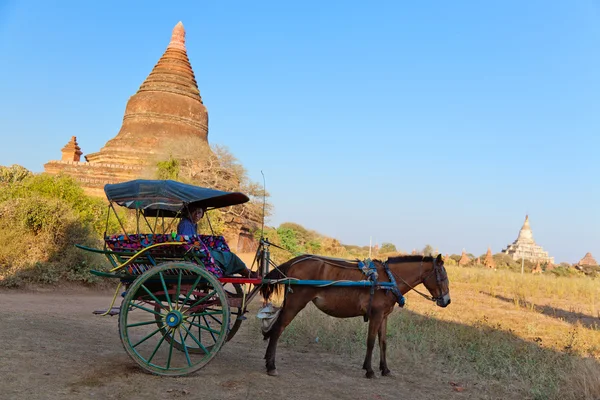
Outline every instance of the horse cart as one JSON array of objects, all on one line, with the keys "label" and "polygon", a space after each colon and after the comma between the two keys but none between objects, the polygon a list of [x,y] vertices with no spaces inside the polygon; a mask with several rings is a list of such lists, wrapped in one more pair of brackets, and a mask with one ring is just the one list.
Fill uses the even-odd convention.
[{"label": "horse cart", "polygon": [[[178,235],[175,223],[192,207],[200,207],[206,211],[243,204],[250,199],[240,192],[227,192],[194,186],[168,180],[135,180],[123,183],[106,185],[104,189],[109,203],[108,229],[111,214],[115,216],[124,233],[115,235],[104,234],[104,247],[100,249],[77,245],[80,249],[105,255],[113,268],[107,271],[91,270],[92,274],[102,277],[113,278],[119,282],[108,310],[94,312],[101,315],[118,315],[119,335],[125,351],[145,371],[159,375],[182,376],[198,371],[212,360],[226,342],[232,339],[246,318],[247,306],[261,289],[265,300],[278,284],[296,285],[285,302],[291,304],[311,301],[321,289],[335,296],[335,290],[359,287],[362,293],[354,301],[368,302],[368,310],[362,313],[360,304],[356,315],[346,313],[342,316],[370,315],[378,319],[379,310],[391,310],[396,302],[403,306],[402,293],[414,288],[416,284],[424,282],[439,306],[442,298],[440,269],[431,261],[430,275],[425,279],[422,259],[419,280],[408,282],[393,271],[392,263],[383,265],[388,277],[387,281],[378,280],[375,264],[358,262],[358,268],[346,265],[347,261],[307,256],[293,259],[278,267],[270,260],[269,242],[261,237],[252,267],[258,269],[253,277],[227,276],[213,255],[232,253],[224,238],[218,235]],[[333,268],[346,268],[350,278],[325,279],[318,275],[294,277],[294,269],[304,262],[326,262]],[[264,336],[270,339],[266,357],[268,373],[275,374],[274,357],[278,337],[297,312],[289,313],[284,303],[276,328]],[[119,217],[115,204],[135,212],[135,233],[127,233],[124,221]],[[432,289],[425,280],[433,275],[440,289]],[[393,292],[392,300],[382,298],[379,292]],[[399,277],[407,286],[397,283],[394,277]],[[114,306],[119,295],[122,299],[119,307]],[[304,289],[309,290],[308,297],[302,298]],[[324,311],[333,316],[340,316],[330,310]],[[321,296],[324,303],[328,296]]]}]

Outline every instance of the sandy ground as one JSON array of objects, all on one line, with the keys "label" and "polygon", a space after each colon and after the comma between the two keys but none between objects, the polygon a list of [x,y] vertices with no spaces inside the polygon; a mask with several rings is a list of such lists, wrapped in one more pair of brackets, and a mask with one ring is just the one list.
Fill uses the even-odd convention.
[{"label": "sandy ground", "polygon": [[[392,377],[378,377],[372,380],[365,379],[360,359],[319,352],[317,348],[280,345],[277,360],[280,377],[268,377],[265,372],[263,357],[266,346],[256,324],[245,323],[235,337],[223,347],[215,359],[196,374],[183,378],[158,377],[144,373],[126,354],[119,339],[116,317],[102,317],[91,314],[93,310],[107,308],[111,299],[111,293],[80,290],[58,290],[41,292],[7,291],[0,292],[0,399],[169,399],[173,398],[232,399],[386,399],[481,399],[489,397],[473,388],[457,393],[444,376],[424,377],[396,366]],[[249,314],[247,318],[255,318],[255,314]]]}]

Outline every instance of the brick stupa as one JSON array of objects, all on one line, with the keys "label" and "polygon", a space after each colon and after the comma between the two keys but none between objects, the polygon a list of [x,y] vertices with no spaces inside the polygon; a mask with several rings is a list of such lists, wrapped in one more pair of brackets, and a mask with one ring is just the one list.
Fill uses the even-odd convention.
[{"label": "brick stupa", "polygon": [[63,158],[59,161],[50,161],[44,165],[45,172],[52,174],[65,173],[79,180],[89,194],[103,195],[103,185],[144,177],[155,168],[157,162],[168,159],[170,155],[178,157],[203,157],[197,150],[200,144],[208,153],[208,114],[201,98],[196,79],[188,58],[185,45],[185,29],[180,21],[173,30],[171,40],[165,52],[137,92],[128,100],[121,128],[117,135],[106,143],[99,152],[89,154],[85,156],[86,163],[79,160],[81,151],[73,138],[76,150],[71,157],[71,141],[63,150]]},{"label": "brick stupa", "polygon": [[488,268],[492,269],[496,267],[496,265],[492,255],[492,252],[490,247],[488,247],[487,254],[486,252],[485,258],[482,264]]},{"label": "brick stupa", "polygon": [[459,266],[463,266],[469,264],[471,261],[467,254],[465,250],[463,249],[461,256],[460,260],[459,258],[458,264]]},{"label": "brick stupa", "polygon": [[82,152],[76,140],[76,136],[72,136],[71,139],[61,150],[62,156],[61,160],[69,162],[79,162]]},{"label": "brick stupa", "polygon": [[588,252],[577,264],[577,265],[582,266],[597,266],[598,264],[590,252]]}]

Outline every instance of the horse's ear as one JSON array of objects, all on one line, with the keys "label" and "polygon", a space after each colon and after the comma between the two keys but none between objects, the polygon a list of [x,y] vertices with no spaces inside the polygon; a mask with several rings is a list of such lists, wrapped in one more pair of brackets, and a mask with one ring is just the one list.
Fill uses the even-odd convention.
[{"label": "horse's ear", "polygon": [[443,262],[443,259],[441,254],[438,254],[437,259],[436,257],[436,262],[438,263]]}]

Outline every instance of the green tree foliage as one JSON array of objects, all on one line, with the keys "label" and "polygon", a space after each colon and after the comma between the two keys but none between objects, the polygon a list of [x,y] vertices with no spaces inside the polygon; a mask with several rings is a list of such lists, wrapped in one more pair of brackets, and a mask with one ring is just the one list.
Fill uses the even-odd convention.
[{"label": "green tree foliage", "polygon": [[390,243],[382,243],[381,248],[378,250],[382,253],[397,252],[396,246],[394,244]]},{"label": "green tree foliage", "polygon": [[32,176],[32,174],[29,170],[19,165],[15,164],[9,167],[0,166],[0,183],[15,183],[20,182],[26,178]]},{"label": "green tree foliage", "polygon": [[168,160],[162,161],[157,162],[157,175],[158,179],[165,180],[178,180],[180,173],[180,162],[176,159],[171,156]]},{"label": "green tree foliage", "polygon": [[[368,254],[368,246],[363,247],[342,245],[338,240],[320,234],[312,230],[308,230],[299,224],[286,222],[281,224],[278,228],[265,227],[265,231],[264,236],[271,242],[281,247],[286,250],[271,248],[271,254],[277,262],[282,262],[300,254],[312,254],[328,256],[351,258],[365,258]],[[260,238],[261,232],[258,228],[254,233],[256,239]]]},{"label": "green tree foliage", "polygon": [[[3,244],[0,248],[0,285],[14,286],[26,282],[52,283],[61,279],[83,281],[93,281],[93,277],[88,271],[90,265],[102,266],[104,261],[95,256],[75,248],[76,243],[94,246],[99,244],[100,233],[104,231],[106,219],[106,205],[99,199],[93,199],[86,196],[81,188],[73,179],[63,176],[36,175],[22,171],[15,175],[20,178],[4,180],[0,185],[0,235],[3,239]],[[114,225],[117,221],[108,221]]]},{"label": "green tree foliage", "polygon": [[281,246],[288,250],[290,253],[294,254],[299,253],[300,248],[297,237],[297,231],[291,228],[287,227],[281,227],[277,228],[277,233],[280,239]]},{"label": "green tree foliage", "polygon": [[497,269],[505,269],[515,271],[515,272],[520,271],[521,263],[516,261],[512,259],[512,257],[507,254],[503,253],[497,253],[492,256],[495,262]]}]

